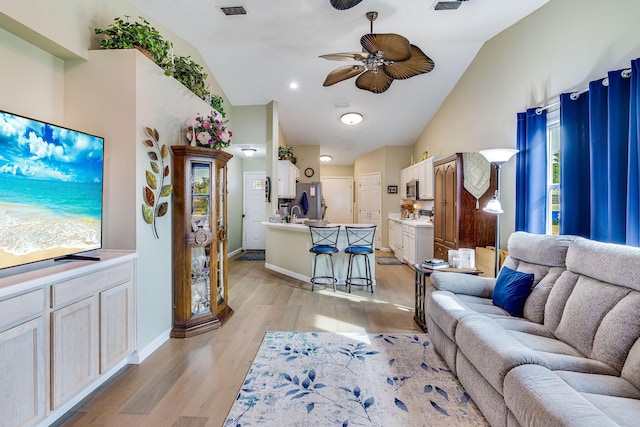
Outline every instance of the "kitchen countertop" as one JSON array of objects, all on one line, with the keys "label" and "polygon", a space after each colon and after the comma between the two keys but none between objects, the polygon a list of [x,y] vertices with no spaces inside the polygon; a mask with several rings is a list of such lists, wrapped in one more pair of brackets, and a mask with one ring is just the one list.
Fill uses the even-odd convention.
[{"label": "kitchen countertop", "polygon": [[[305,224],[289,223],[273,223],[265,221],[260,224],[270,227],[309,233],[309,226]],[[373,226],[373,224],[338,224],[330,223],[325,226],[338,226],[347,227],[345,226],[362,227]]]},{"label": "kitchen countertop", "polygon": [[389,218],[389,220],[392,220],[396,222],[404,225],[405,224],[412,227],[433,227],[433,223],[431,221],[425,220],[421,220],[402,218]]}]

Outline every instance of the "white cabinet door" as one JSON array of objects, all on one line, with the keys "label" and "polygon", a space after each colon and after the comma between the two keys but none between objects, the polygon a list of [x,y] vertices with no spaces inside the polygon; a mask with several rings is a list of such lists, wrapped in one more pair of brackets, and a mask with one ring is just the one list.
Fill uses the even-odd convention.
[{"label": "white cabinet door", "polygon": [[131,282],[129,281],[100,293],[100,374],[105,373],[114,365],[122,360],[134,350],[134,314],[133,287]]},{"label": "white cabinet door", "polygon": [[432,200],[434,197],[434,188],[433,165],[433,157],[425,160],[418,163],[418,169],[419,191],[420,191],[419,198],[422,200]]},{"label": "white cabinet door", "polygon": [[296,186],[296,182],[299,177],[299,169],[288,160],[278,160],[278,197],[281,198],[291,199],[295,198]]},{"label": "white cabinet door", "polygon": [[408,171],[406,168],[401,170],[400,189],[400,195],[403,200],[407,198],[407,193],[406,188],[408,180],[407,177]]},{"label": "white cabinet door", "polygon": [[98,296],[94,295],[90,297],[55,311],[51,313],[51,320],[52,336],[51,340],[52,350],[51,372],[52,384],[52,396],[51,409],[55,409],[78,393],[98,377],[99,347],[98,308]]},{"label": "white cabinet door", "polygon": [[34,425],[37,421],[44,417],[45,411],[45,376],[44,321],[41,317],[0,333],[0,391],[0,426],[5,427]]}]

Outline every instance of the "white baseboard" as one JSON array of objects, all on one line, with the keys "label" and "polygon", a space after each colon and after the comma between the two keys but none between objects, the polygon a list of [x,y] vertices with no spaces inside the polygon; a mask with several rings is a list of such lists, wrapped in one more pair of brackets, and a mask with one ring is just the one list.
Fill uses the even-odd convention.
[{"label": "white baseboard", "polygon": [[386,252],[392,252],[392,248],[382,247],[378,249],[379,251]]},{"label": "white baseboard", "polygon": [[171,327],[160,335],[155,339],[141,351],[137,351],[131,354],[128,359],[128,363],[133,364],[139,364],[152,354],[156,350],[165,342],[170,338]]},{"label": "white baseboard", "polygon": [[242,247],[228,253],[227,258],[230,258],[243,251],[244,250]]},{"label": "white baseboard", "polygon": [[[265,268],[282,274],[295,279],[305,282],[310,284],[310,277],[305,275],[300,274],[274,265],[273,264],[265,263]],[[345,279],[338,279],[337,285],[345,285]],[[374,278],[372,284],[375,288],[376,285],[376,280]]]}]

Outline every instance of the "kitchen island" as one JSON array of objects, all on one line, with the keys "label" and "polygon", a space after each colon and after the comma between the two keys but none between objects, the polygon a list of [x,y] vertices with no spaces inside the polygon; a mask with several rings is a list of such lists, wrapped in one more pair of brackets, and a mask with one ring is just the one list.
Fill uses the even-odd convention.
[{"label": "kitchen island", "polygon": [[[314,254],[308,251],[311,247],[311,234],[308,226],[302,224],[262,222],[266,227],[266,256],[265,267],[269,269],[299,280],[309,283],[313,270]],[[337,246],[340,252],[333,254],[334,270],[339,285],[344,285],[347,273],[348,261],[348,255],[344,253],[347,243],[345,226],[372,226],[369,224],[329,224],[329,226],[341,225]],[[325,256],[319,256],[315,274],[319,276],[331,275],[331,268],[329,264],[329,258]],[[364,260],[359,256],[353,267],[353,276],[364,276]],[[375,254],[368,255],[373,283],[375,287]],[[352,289],[360,289],[354,285]]]}]

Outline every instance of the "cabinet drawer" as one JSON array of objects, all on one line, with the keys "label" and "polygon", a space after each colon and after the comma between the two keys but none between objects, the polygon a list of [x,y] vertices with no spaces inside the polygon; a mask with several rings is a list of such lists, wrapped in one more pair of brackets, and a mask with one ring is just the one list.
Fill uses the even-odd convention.
[{"label": "cabinet drawer", "polygon": [[132,263],[128,262],[101,270],[69,280],[55,284],[51,288],[51,307],[61,306],[66,304],[86,297],[95,294],[100,291],[114,286],[129,280],[132,278]]},{"label": "cabinet drawer", "polygon": [[12,324],[20,322],[22,320],[38,314],[43,314],[44,310],[45,292],[43,287],[30,292],[0,301],[0,329]]}]

